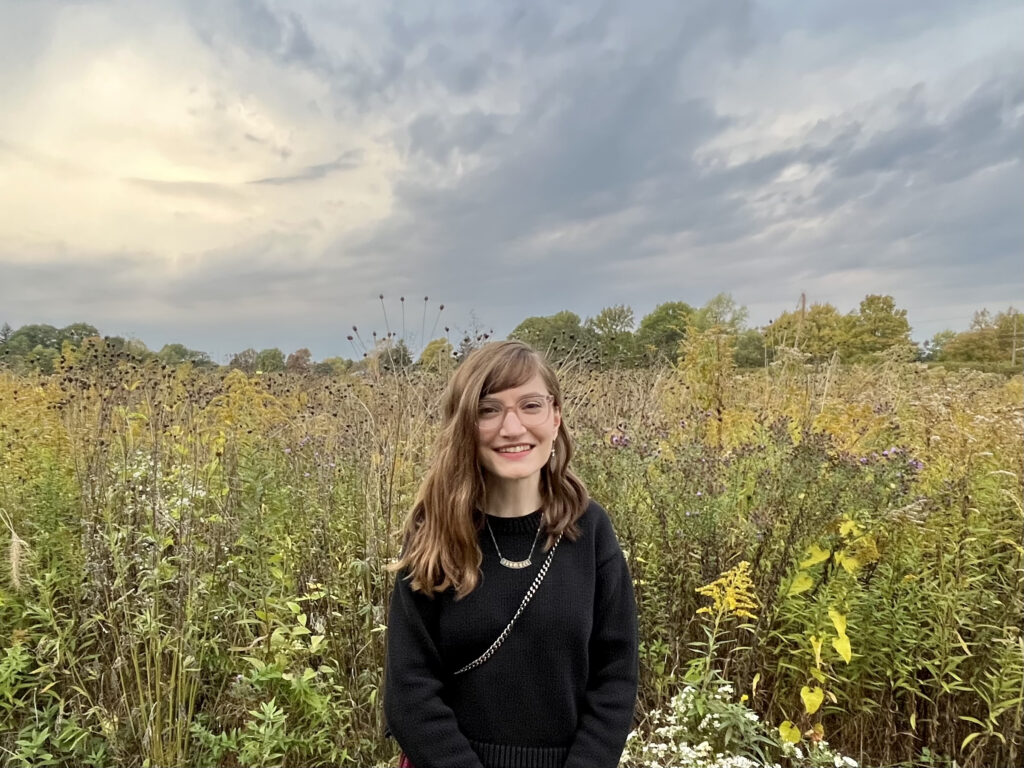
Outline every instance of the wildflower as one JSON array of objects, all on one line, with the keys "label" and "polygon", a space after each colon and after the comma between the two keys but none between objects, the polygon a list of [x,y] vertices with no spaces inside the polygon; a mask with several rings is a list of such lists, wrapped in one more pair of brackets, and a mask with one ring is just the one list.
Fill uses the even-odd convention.
[{"label": "wildflower", "polygon": [[752,612],[759,606],[750,575],[750,563],[742,560],[738,565],[722,574],[716,581],[696,589],[696,593],[712,599],[714,605],[701,607],[697,612],[722,615],[732,615],[756,620],[757,616]]}]

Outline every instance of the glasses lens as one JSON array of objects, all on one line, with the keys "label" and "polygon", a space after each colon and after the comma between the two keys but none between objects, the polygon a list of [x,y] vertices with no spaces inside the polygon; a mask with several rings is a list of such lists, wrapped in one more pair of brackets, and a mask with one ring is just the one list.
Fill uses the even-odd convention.
[{"label": "glasses lens", "polygon": [[525,425],[534,425],[542,423],[547,419],[549,408],[549,404],[547,398],[531,398],[521,401],[517,406],[517,414],[521,423]]},{"label": "glasses lens", "polygon": [[[519,401],[513,408],[520,423],[526,426],[533,426],[543,423],[548,417],[550,413],[550,406],[549,397],[530,397]],[[478,411],[478,422],[481,426],[492,427],[501,424],[508,409],[499,401],[483,400],[480,404]]]}]

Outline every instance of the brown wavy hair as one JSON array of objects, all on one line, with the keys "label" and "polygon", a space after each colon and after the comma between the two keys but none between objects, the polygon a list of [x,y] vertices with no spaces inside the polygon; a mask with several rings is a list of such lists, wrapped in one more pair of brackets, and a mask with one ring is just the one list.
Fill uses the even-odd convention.
[{"label": "brown wavy hair", "polygon": [[[555,371],[541,354],[521,341],[491,342],[472,352],[454,373],[442,397],[443,425],[434,447],[433,460],[421,484],[415,502],[404,523],[402,554],[389,570],[404,571],[412,589],[430,595],[454,588],[458,600],[470,593],[478,585],[482,555],[477,536],[484,527],[487,489],[478,457],[478,410],[481,397],[522,385],[539,373],[561,413],[563,400]],[[578,521],[588,504],[588,492],[580,479],[568,467],[574,448],[563,418],[555,438],[556,456],[541,469],[540,489],[543,506],[543,523],[547,536],[544,548],[549,550],[560,533],[573,542],[579,537]]]}]

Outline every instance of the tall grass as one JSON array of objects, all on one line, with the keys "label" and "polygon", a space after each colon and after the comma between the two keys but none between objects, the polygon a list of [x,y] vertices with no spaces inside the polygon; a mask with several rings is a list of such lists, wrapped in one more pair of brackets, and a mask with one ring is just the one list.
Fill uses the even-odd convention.
[{"label": "tall grass", "polygon": [[[97,345],[89,345],[56,376],[28,379],[0,373],[0,539],[9,564],[0,577],[0,762],[12,765],[363,765],[389,762],[396,748],[383,738],[380,701],[389,578],[382,567],[396,555],[397,532],[430,456],[443,375],[401,371],[341,379],[203,373],[120,360]],[[567,418],[578,443],[576,464],[592,493],[611,511],[634,576],[641,618],[641,715],[669,706],[706,643],[696,590],[746,560],[759,604],[754,632],[723,624],[713,665],[773,727],[788,719],[804,731],[819,723],[831,744],[868,765],[951,763],[966,766],[1014,765],[1021,759],[1022,643],[1021,378],[891,363],[868,368],[806,367],[795,357],[755,373],[738,373],[706,349],[700,366],[610,373],[566,369]],[[801,688],[821,687],[825,704],[812,716],[802,704]]]}]

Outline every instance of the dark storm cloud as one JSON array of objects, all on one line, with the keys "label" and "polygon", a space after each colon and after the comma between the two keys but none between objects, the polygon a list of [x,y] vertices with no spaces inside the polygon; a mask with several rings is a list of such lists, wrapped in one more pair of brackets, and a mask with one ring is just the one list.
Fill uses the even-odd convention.
[{"label": "dark storm cloud", "polygon": [[[572,305],[587,294],[609,297],[608,279],[622,264],[655,256],[665,238],[683,237],[689,246],[717,249],[721,257],[712,265],[695,263],[681,252],[677,263],[736,278],[720,288],[740,292],[769,284],[787,264],[793,277],[849,267],[928,270],[964,260],[964,248],[998,265],[1021,247],[1021,232],[1009,223],[1003,195],[1015,190],[977,186],[977,205],[964,205],[971,176],[1021,160],[1021,88],[1015,75],[998,73],[964,92],[940,93],[923,80],[831,116],[832,128],[810,125],[792,137],[791,146],[728,167],[702,166],[696,159],[698,149],[733,124],[710,100],[689,95],[711,40],[743,41],[750,33],[744,7],[735,5],[664,20],[663,32],[629,44],[629,59],[583,57],[584,64],[546,81],[541,70],[532,97],[517,116],[421,114],[409,127],[409,150],[440,164],[460,154],[478,154],[479,165],[452,185],[427,184],[412,172],[397,187],[399,205],[394,217],[359,245],[359,252],[379,258],[414,261],[435,272],[462,276],[452,287],[466,302],[479,293],[513,297],[506,306],[488,305],[508,323],[534,311]],[[797,228],[803,221],[828,220],[832,243],[791,244],[784,235],[769,238],[775,249],[765,252],[763,232],[770,226]],[[810,192],[785,193],[776,178],[795,163],[823,177]],[[531,241],[531,236],[594,224],[602,238]],[[660,294],[672,280],[654,273],[636,294],[652,296],[651,302],[683,297]],[[690,272],[681,280],[689,300],[707,299],[691,292],[694,284],[711,285],[715,280]],[[601,220],[632,209],[637,214],[602,230]],[[879,272],[878,291],[898,293],[900,288]],[[755,208],[767,199],[776,203],[774,214],[755,214]],[[941,222],[934,221],[936,208],[949,210]],[[874,126],[881,112],[885,128]]]},{"label": "dark storm cloud", "polygon": [[[848,312],[866,292],[890,293],[912,313],[932,306],[1024,294],[1021,172],[1024,50],[1019,43],[996,42],[1013,4],[861,3],[650,2],[361,4],[330,5],[234,0],[225,4],[187,3],[186,20],[227,68],[236,53],[318,84],[311,113],[372,137],[398,158],[387,178],[394,204],[383,220],[370,219],[323,249],[305,223],[248,228],[228,247],[183,256],[173,270],[147,273],[144,259],[121,259],[111,275],[73,267],[68,255],[43,268],[0,263],[14,282],[35,281],[37,297],[114,296],[144,287],[157,304],[194,317],[214,317],[219,306],[228,326],[241,306],[263,308],[267,328],[275,315],[300,346],[314,311],[335,322],[380,323],[372,300],[378,292],[439,295],[463,319],[473,309],[502,335],[526,316],[570,309],[584,316],[614,303],[632,303],[639,316],[664,300],[703,302],[722,290],[768,314],[750,318],[758,324],[790,306],[805,288]],[[247,182],[246,195],[285,186],[289,195],[324,186],[301,183],[330,178],[344,204],[343,171],[364,167],[368,157],[325,145],[311,156],[334,159]],[[159,194],[229,199],[237,193],[231,185],[133,179],[129,182]],[[953,41],[969,25],[971,50],[929,50],[920,40]],[[254,128],[243,135],[283,156],[289,152]],[[244,91],[282,92],[291,80],[245,84]],[[785,136],[768,128],[774,117],[784,118]],[[809,82],[835,74],[836,88]],[[14,151],[0,135],[0,160]],[[758,73],[778,66],[778,82]],[[0,302],[14,299],[11,289],[0,287]]]}]

